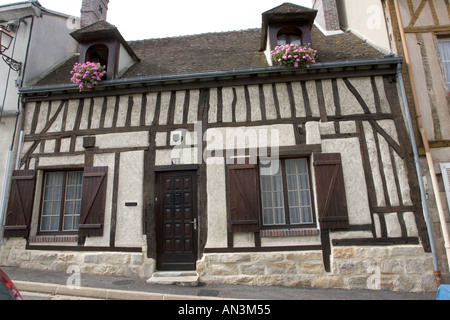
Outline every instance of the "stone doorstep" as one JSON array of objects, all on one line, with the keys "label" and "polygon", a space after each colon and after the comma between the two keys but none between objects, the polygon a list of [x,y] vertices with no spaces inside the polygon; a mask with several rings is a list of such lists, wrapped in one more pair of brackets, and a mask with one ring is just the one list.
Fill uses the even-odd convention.
[{"label": "stone doorstep", "polygon": [[151,284],[178,285],[189,286],[194,287],[198,286],[198,278],[199,280],[198,274],[194,271],[175,271],[171,272],[167,271],[158,271],[153,273],[152,277],[147,280],[147,283]]}]

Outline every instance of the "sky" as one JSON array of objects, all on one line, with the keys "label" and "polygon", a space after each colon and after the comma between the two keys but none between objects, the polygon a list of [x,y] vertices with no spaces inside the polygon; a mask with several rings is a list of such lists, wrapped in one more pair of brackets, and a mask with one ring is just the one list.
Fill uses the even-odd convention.
[{"label": "sky", "polygon": [[[286,2],[286,0],[228,0],[224,1],[206,0],[166,0],[162,1],[148,0],[110,0],[107,21],[116,26],[127,41],[156,38],[169,37],[192,34],[260,28],[262,22],[261,17],[262,13]],[[74,16],[79,18],[82,0],[39,0],[42,6],[48,9]],[[289,0],[289,2],[307,7],[311,7],[311,0]],[[0,0],[0,5],[20,2],[23,0]]]}]

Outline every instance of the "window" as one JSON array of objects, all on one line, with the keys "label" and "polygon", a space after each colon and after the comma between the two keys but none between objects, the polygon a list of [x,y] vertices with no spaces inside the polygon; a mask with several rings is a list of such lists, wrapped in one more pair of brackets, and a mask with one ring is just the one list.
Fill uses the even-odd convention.
[{"label": "window", "polygon": [[[108,62],[109,50],[107,46],[102,44],[97,44],[99,45],[94,45],[92,46],[87,50],[86,57],[85,61],[88,61],[96,63],[100,63],[101,65],[106,67],[106,70],[108,70]],[[102,80],[106,80],[106,75],[105,75]]]},{"label": "window", "polygon": [[441,163],[441,170],[444,187],[448,203],[448,206],[450,212],[450,163]]},{"label": "window", "polygon": [[41,216],[40,231],[45,232],[52,232],[65,231],[63,232],[77,231],[79,226],[81,209],[81,203],[83,179],[83,172],[47,172],[45,176]]},{"label": "window", "polygon": [[300,45],[302,44],[302,32],[297,28],[283,28],[278,32],[277,37],[277,46],[289,44]]},{"label": "window", "polygon": [[301,225],[310,225],[314,223],[308,163],[307,159],[304,158],[300,159],[296,159],[280,160],[277,172],[270,173],[269,164],[260,164],[260,179],[263,225],[268,226]]},{"label": "window", "polygon": [[[44,174],[42,185],[42,198],[40,208],[39,227],[38,231],[45,233],[65,233],[76,234],[80,237],[99,237],[103,236],[107,188],[108,167],[87,167],[82,171],[69,170],[60,172],[49,171]],[[8,210],[8,214],[6,218],[4,236],[8,238],[15,237],[22,237],[26,238],[30,236],[34,199],[37,181],[37,170],[19,170],[13,172],[12,182]]]},{"label": "window", "polygon": [[444,39],[439,41],[439,47],[444,70],[448,87],[449,89],[450,87],[450,39]]}]

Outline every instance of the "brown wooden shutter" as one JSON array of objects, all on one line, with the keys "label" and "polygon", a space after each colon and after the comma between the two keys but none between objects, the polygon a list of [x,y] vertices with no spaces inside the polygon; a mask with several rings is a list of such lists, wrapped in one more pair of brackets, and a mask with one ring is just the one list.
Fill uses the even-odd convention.
[{"label": "brown wooden shutter", "polygon": [[36,181],[36,171],[32,170],[21,170],[13,172],[10,196],[4,232],[4,236],[8,238],[13,237],[22,237],[27,238],[29,234],[29,230],[30,226],[34,200]]},{"label": "brown wooden shutter", "polygon": [[244,165],[240,166],[230,166],[230,204],[231,232],[259,232],[260,228],[260,216],[259,193],[258,175],[257,166],[253,165]]},{"label": "brown wooden shutter", "polygon": [[314,159],[317,193],[319,216],[319,220],[321,229],[333,230],[338,229],[349,229],[349,222],[346,197],[344,179],[341,156],[340,154],[315,154]]},{"label": "brown wooden shutter", "polygon": [[83,184],[79,232],[79,236],[103,236],[107,184],[107,179],[108,167],[89,167],[84,169]]}]

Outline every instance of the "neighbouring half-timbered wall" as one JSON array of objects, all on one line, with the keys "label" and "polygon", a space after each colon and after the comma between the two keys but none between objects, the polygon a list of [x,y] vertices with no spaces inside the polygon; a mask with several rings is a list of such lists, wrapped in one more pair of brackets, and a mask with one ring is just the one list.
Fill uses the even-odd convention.
[{"label": "neighbouring half-timbered wall", "polygon": [[[42,177],[44,170],[105,166],[109,168],[104,233],[102,237],[87,237],[83,248],[111,251],[145,251],[142,260],[127,257],[130,269],[140,269],[140,275],[152,270],[156,258],[155,217],[155,170],[163,167],[176,170],[171,161],[178,160],[180,165],[194,165],[198,168],[199,252],[198,270],[203,279],[237,283],[249,278],[249,283],[277,283],[331,287],[358,287],[371,275],[368,266],[377,266],[389,275],[385,288],[405,286],[402,290],[421,291],[415,284],[417,279],[428,274],[429,255],[424,252],[429,246],[424,226],[406,130],[400,107],[397,86],[393,75],[309,80],[302,80],[233,86],[228,83],[220,87],[149,92],[104,97],[27,102],[24,112],[25,141],[21,159],[21,169],[38,169],[37,192],[28,249],[48,250],[36,235],[40,209]],[[227,229],[227,194],[228,176],[223,157],[215,157],[218,163],[207,163],[197,151],[208,150],[208,133],[244,132],[248,128],[277,130],[280,138],[279,146],[282,155],[309,157],[311,163],[315,153],[341,153],[347,200],[350,229],[329,233],[328,243],[324,243],[318,227],[284,237],[267,231],[264,235],[252,233],[230,233]],[[172,133],[180,129],[187,130],[192,138],[180,157],[174,156]],[[401,273],[408,284],[393,284],[394,261],[404,266],[409,258],[421,266],[409,274],[403,267]],[[108,254],[83,253],[84,264],[89,272],[101,272],[93,264],[101,261],[107,266]],[[73,249],[73,238],[67,243],[56,243],[58,250]],[[350,280],[344,274],[354,271],[361,278]],[[325,270],[323,263],[331,258],[331,270]],[[135,202],[137,206],[127,207],[126,202]],[[264,262],[261,266],[253,267],[258,260]],[[222,148],[215,144],[211,149],[217,151]],[[373,258],[369,253],[370,249],[377,251]],[[116,273],[123,274],[118,268],[111,267]],[[244,149],[253,148],[250,142]],[[286,272],[289,276],[282,280]]]},{"label": "neighbouring half-timbered wall", "polygon": [[[450,3],[446,1],[408,0],[398,1],[404,29],[406,43],[412,63],[411,66],[415,83],[415,88],[418,99],[418,106],[416,106],[413,97],[408,69],[404,64],[403,70],[408,100],[413,120],[416,119],[416,107],[420,108],[422,124],[426,134],[438,181],[440,186],[440,194],[444,215],[449,219],[449,210],[442,182],[446,176],[440,172],[440,164],[450,162],[450,113],[449,100],[450,94],[446,77],[444,63],[446,58],[440,51],[439,42],[450,40]],[[445,279],[449,270],[448,261],[445,251],[444,238],[431,176],[429,172],[423,143],[419,138],[421,134],[417,128],[417,122],[413,121],[422,163],[423,172],[428,200],[428,204],[436,242],[437,254],[439,258],[440,268]],[[388,18],[392,35],[391,39],[394,50],[401,56],[405,56],[395,9],[394,1],[386,1],[386,14]]]}]

